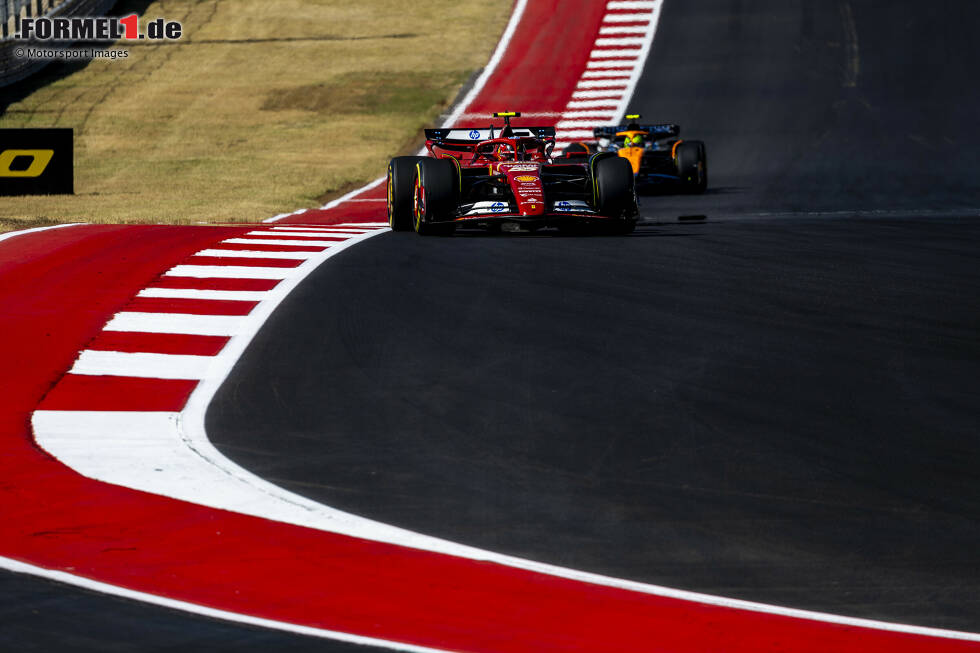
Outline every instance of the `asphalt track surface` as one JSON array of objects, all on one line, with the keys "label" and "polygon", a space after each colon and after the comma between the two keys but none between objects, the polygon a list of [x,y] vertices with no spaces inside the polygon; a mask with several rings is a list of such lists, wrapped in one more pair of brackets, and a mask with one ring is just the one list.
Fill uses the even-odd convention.
[{"label": "asphalt track surface", "polygon": [[[634,105],[649,118],[682,121],[686,134],[708,142],[712,188],[702,197],[645,197],[642,225],[627,238],[578,238],[549,236],[421,238],[406,233],[379,236],[330,260],[288,298],[250,347],[210,407],[207,431],[224,454],[275,483],[337,508],[441,537],[555,564],[686,589],[862,617],[972,631],[980,631],[980,523],[980,417],[974,388],[980,367],[980,293],[978,197],[978,91],[969,84],[979,61],[971,36],[980,10],[966,3],[802,2],[668,2]],[[705,215],[705,221],[677,221],[679,215]]]},{"label": "asphalt track surface", "polygon": [[117,598],[19,574],[0,572],[0,593],[4,598],[0,616],[0,650],[28,653],[45,653],[53,651],[148,652],[187,650],[224,652],[255,651],[282,651],[286,653],[361,653],[376,649],[224,622]]}]

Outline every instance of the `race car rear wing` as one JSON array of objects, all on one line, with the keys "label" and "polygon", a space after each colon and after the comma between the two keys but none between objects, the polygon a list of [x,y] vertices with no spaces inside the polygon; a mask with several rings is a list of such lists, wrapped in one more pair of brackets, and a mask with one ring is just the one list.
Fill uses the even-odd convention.
[{"label": "race car rear wing", "polygon": [[666,138],[678,136],[680,132],[680,126],[676,124],[665,123],[657,124],[648,124],[642,125],[634,123],[615,126],[607,126],[597,127],[593,130],[595,138],[613,138],[617,133],[625,131],[645,131],[655,138]]},{"label": "race car rear wing", "polygon": [[[424,129],[426,139],[445,142],[472,143],[501,137],[502,128],[491,127],[485,128],[467,128],[463,127],[428,129]],[[513,137],[524,137],[553,138],[556,132],[554,127],[510,127]]]}]

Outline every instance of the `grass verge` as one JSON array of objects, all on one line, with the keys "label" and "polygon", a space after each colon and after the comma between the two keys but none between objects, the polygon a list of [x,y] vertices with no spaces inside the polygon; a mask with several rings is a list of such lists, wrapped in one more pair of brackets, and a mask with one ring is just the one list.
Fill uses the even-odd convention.
[{"label": "grass verge", "polygon": [[[119,43],[112,47],[130,52],[126,58],[93,61],[82,67],[54,64],[48,74],[57,78],[8,106],[0,119],[0,127],[72,127],[75,131],[75,195],[7,197],[0,204],[0,230],[72,221],[127,223],[175,223],[257,221],[280,212],[321,205],[323,200],[382,175],[389,157],[419,145],[419,129],[435,121],[471,75],[485,65],[510,15],[511,0],[364,0],[356,3],[322,0],[167,0],[148,4],[140,21],[161,17],[183,23],[183,39],[169,44]],[[113,14],[124,15],[141,7],[130,0],[117,6]]]}]

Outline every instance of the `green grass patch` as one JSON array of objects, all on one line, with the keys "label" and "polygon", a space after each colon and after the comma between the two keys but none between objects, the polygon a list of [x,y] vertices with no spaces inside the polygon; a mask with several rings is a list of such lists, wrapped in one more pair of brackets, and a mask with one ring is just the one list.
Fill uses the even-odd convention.
[{"label": "green grass patch", "polygon": [[[185,38],[172,44],[119,43],[112,47],[130,50],[126,59],[100,60],[59,70],[63,75],[9,106],[0,119],[0,127],[72,127],[75,131],[75,196],[9,197],[0,202],[0,229],[65,221],[174,223],[256,221],[280,212],[319,206],[323,201],[382,175],[388,158],[419,146],[420,129],[435,122],[468,78],[486,64],[511,12],[511,0],[420,0],[410,3],[379,0],[345,3],[332,0],[235,0],[169,0],[150,4],[142,14],[144,20],[160,17],[183,22]],[[121,15],[129,9],[124,5],[113,11]]]}]

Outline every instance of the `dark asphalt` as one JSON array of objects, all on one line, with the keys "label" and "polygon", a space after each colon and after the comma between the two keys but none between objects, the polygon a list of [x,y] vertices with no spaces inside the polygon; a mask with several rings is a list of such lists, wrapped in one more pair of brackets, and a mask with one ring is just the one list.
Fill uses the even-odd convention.
[{"label": "dark asphalt", "polygon": [[[211,406],[208,432],[225,455],[276,483],[335,507],[438,536],[537,560],[665,585],[843,614],[980,632],[980,418],[975,387],[980,375],[980,243],[978,151],[975,27],[980,9],[969,3],[712,0],[698,3],[668,2],[634,106],[652,120],[675,120],[708,143],[712,189],[704,196],[644,197],[644,224],[628,238],[494,237],[419,238],[409,234],[384,234],[331,260],[291,296],[262,331]],[[678,215],[706,214],[704,222],[677,222]]]},{"label": "dark asphalt", "polygon": [[267,653],[271,651],[289,653],[363,653],[377,649],[219,621],[88,591],[30,576],[0,570],[0,651],[24,653],[95,651],[102,653],[159,653],[179,651],[202,651],[221,653]]},{"label": "dark asphalt", "polygon": [[416,530],[507,553],[621,577],[793,606],[962,629],[979,628],[980,444],[975,386],[980,360],[980,275],[974,254],[980,243],[980,220],[780,220],[772,219],[641,228],[630,238],[486,238],[422,239],[410,234],[387,234],[336,257],[293,293],[256,339],[209,409],[208,432],[221,451],[263,477],[332,506]]},{"label": "dark asphalt", "polygon": [[646,206],[657,216],[704,212],[715,216],[765,212],[913,211],[924,216],[953,209],[980,216],[980,85],[975,83],[980,64],[974,29],[980,22],[980,8],[974,3],[951,0],[933,2],[849,0],[667,0],[646,69],[630,107],[652,121],[673,121],[682,125],[682,136],[707,142],[711,188],[704,198],[663,198]]}]

